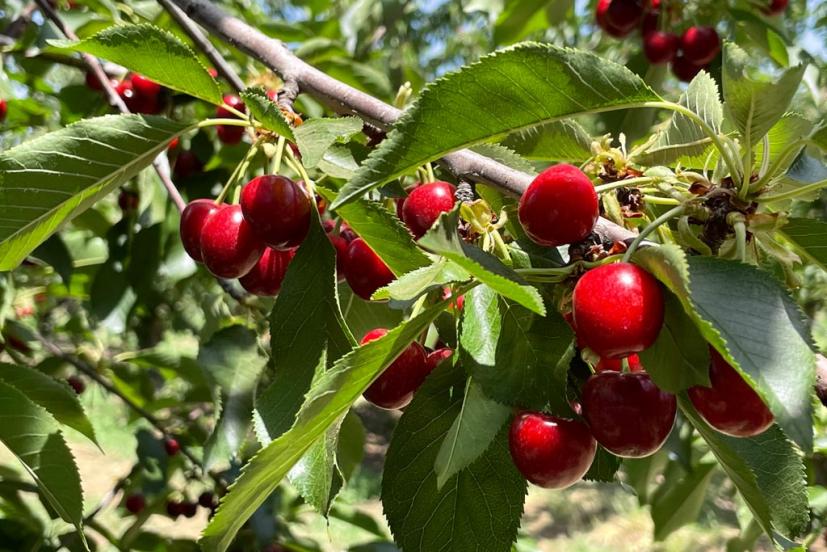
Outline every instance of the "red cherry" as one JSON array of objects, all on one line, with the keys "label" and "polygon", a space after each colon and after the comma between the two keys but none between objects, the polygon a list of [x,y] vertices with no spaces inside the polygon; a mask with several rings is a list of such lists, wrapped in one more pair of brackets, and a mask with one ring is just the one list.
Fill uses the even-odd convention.
[{"label": "red cherry", "polygon": [[80,377],[76,375],[72,375],[67,378],[67,382],[69,386],[73,389],[76,394],[82,394],[85,390],[86,387],[84,381]]},{"label": "red cherry", "polygon": [[198,502],[202,507],[207,508],[213,508],[216,504],[215,497],[213,493],[208,491],[204,491],[199,495]]},{"label": "red cherry", "polygon": [[183,246],[188,255],[197,262],[203,262],[201,246],[204,225],[207,219],[222,206],[217,205],[212,199],[198,199],[189,203],[181,214],[180,229],[180,235]]},{"label": "red cherry", "polygon": [[[244,127],[239,126],[219,125],[215,128],[219,139],[223,144],[230,145],[234,145],[240,142],[244,133]],[[246,108],[241,99],[237,95],[228,94],[223,96],[223,103],[245,114]],[[237,118],[237,116],[222,106],[216,108],[216,118]]]},{"label": "red cherry", "polygon": [[0,122],[4,121],[6,119],[8,108],[7,101],[4,99],[0,99]]},{"label": "red cherry", "polygon": [[[228,106],[242,113],[246,113],[246,107],[240,97],[232,94],[227,94],[223,96],[223,103]],[[218,106],[216,109],[216,118],[237,118],[237,116],[223,106]]]},{"label": "red cherry", "polygon": [[177,149],[180,143],[179,137],[174,137],[169,143],[167,147],[168,150],[171,151]]},{"label": "red cherry", "polygon": [[202,172],[204,167],[203,163],[192,150],[186,150],[179,153],[175,161],[173,172],[176,179],[186,179]]},{"label": "red cherry", "polygon": [[[622,359],[605,358],[601,358],[595,368],[596,373],[608,371],[617,372],[622,372]],[[627,357],[629,371],[633,373],[640,372],[644,372],[638,354],[633,354]]]},{"label": "red cherry", "polygon": [[235,145],[241,142],[244,134],[244,127],[239,126],[219,125],[216,128],[217,135],[220,142],[226,145]]},{"label": "red cherry", "polygon": [[609,35],[618,38],[628,35],[631,31],[631,29],[627,30],[617,27],[609,20],[608,11],[612,3],[612,0],[599,0],[596,8],[596,12],[595,16],[597,24]]},{"label": "red cherry", "polygon": [[520,200],[518,212],[520,222],[530,238],[538,244],[552,247],[582,241],[591,233],[599,216],[598,198],[591,181],[579,168],[567,164],[559,164],[545,170],[536,177],[523,194]]},{"label": "red cherry", "polygon": [[196,515],[197,511],[197,503],[187,501],[182,503],[182,511],[183,515],[187,518],[192,518]]},{"label": "red cherry", "polygon": [[694,26],[687,29],[683,34],[681,38],[681,47],[684,58],[688,61],[695,65],[704,65],[712,61],[717,55],[721,48],[721,44],[720,39],[716,31],[713,27],[703,26]]},{"label": "red cherry", "polygon": [[350,243],[345,259],[345,277],[352,290],[361,298],[368,300],[376,290],[388,284],[396,278],[388,267],[382,260],[368,245],[363,239],[357,238]]},{"label": "red cherry", "polygon": [[253,294],[261,296],[274,296],[278,294],[290,262],[295,254],[294,250],[281,251],[268,247],[253,268],[245,275],[238,279],[243,288]]},{"label": "red cherry", "polygon": [[275,175],[265,175],[254,178],[242,188],[240,203],[244,217],[258,237],[273,248],[287,249],[300,245],[308,232],[310,222],[311,202],[306,190],[297,183],[286,177]]},{"label": "red cherry", "polygon": [[688,389],[688,395],[697,411],[712,427],[725,434],[735,437],[748,437],[757,435],[767,430],[773,424],[774,416],[758,394],[743,378],[714,348],[710,347],[710,379],[711,387],[695,386]]},{"label": "red cherry", "polygon": [[611,0],[608,7],[605,12],[605,18],[608,24],[613,28],[626,34],[631,32],[640,25],[643,15],[643,8],[641,0]]},{"label": "red cherry", "polygon": [[429,230],[439,217],[441,213],[450,211],[454,205],[454,198],[455,188],[452,184],[440,181],[420,185],[413,190],[404,201],[402,208],[402,219],[411,231],[415,238],[419,238]]},{"label": "red cherry", "polygon": [[154,97],[159,95],[162,89],[161,85],[153,81],[142,75],[134,74],[131,78],[133,88],[137,94],[146,97]]},{"label": "red cherry", "polygon": [[554,417],[538,412],[523,412],[515,417],[510,427],[509,442],[512,459],[516,467],[528,481],[545,488],[556,489],[566,488],[581,479],[588,470],[595,456],[597,444],[586,425],[578,421]]},{"label": "red cherry", "polygon": [[211,67],[207,69],[207,70],[211,77],[215,79],[216,78],[218,77],[218,72],[215,68]]},{"label": "red cherry", "polygon": [[336,251],[336,264],[337,276],[340,281],[345,278],[346,262],[345,258],[346,258],[349,243],[345,238],[340,235],[337,235],[332,232],[327,233],[328,238]]},{"label": "red cherry", "polygon": [[684,82],[690,82],[705,67],[701,65],[697,65],[687,60],[682,54],[678,54],[672,62],[672,70],[674,75],[680,80]]},{"label": "red cherry", "polygon": [[146,505],[145,497],[141,494],[132,494],[127,496],[124,503],[126,510],[133,514],[138,514],[143,511]]},{"label": "red cherry", "polygon": [[166,438],[164,441],[164,447],[165,451],[168,456],[173,456],[177,455],[180,450],[180,444],[176,439],[172,438]]},{"label": "red cherry", "polygon": [[657,280],[643,269],[630,263],[621,262],[601,266],[585,273],[576,284],[573,294],[573,312],[578,342],[603,357],[616,358],[630,355],[648,348],[656,339],[663,323],[664,311],[663,293]]},{"label": "red cherry", "polygon": [[644,38],[649,34],[658,30],[660,17],[661,13],[659,9],[650,9],[645,12],[641,25],[641,33]]},{"label": "red cherry", "polygon": [[126,214],[131,213],[138,209],[140,201],[140,197],[136,192],[129,190],[121,190],[118,197],[118,204],[121,210]]},{"label": "red cherry", "polygon": [[90,71],[85,74],[85,85],[91,90],[101,92],[104,88],[103,86],[97,77],[93,72]]},{"label": "red cherry", "polygon": [[[412,342],[379,376],[364,393],[364,397],[376,406],[387,409],[399,409],[409,404],[413,397],[414,392],[421,386],[431,369],[431,365],[428,362],[424,348],[417,342]],[[387,334],[389,330],[378,328],[366,333],[359,344],[362,345],[380,338]]]},{"label": "red cherry", "polygon": [[168,515],[174,519],[178,517],[183,514],[184,509],[184,505],[182,502],[175,500],[168,500],[166,504],[166,510]]},{"label": "red cherry", "polygon": [[453,350],[447,347],[442,347],[427,353],[426,359],[430,367],[429,372],[436,368],[439,364],[451,357],[453,354]]},{"label": "red cherry", "polygon": [[768,8],[766,8],[765,13],[773,15],[779,14],[785,10],[788,6],[789,0],[771,0],[770,4]]},{"label": "red cherry", "polygon": [[241,277],[250,271],[256,264],[264,252],[265,245],[255,234],[251,227],[244,218],[240,205],[225,205],[210,215],[203,225],[201,241],[201,250],[204,263],[208,270],[216,276],[229,279]]},{"label": "red cherry", "polygon": [[675,420],[677,405],[675,396],[660,390],[646,373],[623,373],[608,371],[591,376],[583,388],[582,405],[584,416],[595,439],[605,448],[617,456],[635,458],[648,456],[660,449],[670,432]]},{"label": "red cherry", "polygon": [[679,38],[674,34],[669,32],[655,31],[645,36],[643,42],[644,52],[648,60],[654,64],[666,63],[672,61],[676,55],[679,44]]},{"label": "red cherry", "polygon": [[266,94],[267,98],[273,102],[277,102],[278,95],[278,91],[274,89],[270,89],[266,91]]}]

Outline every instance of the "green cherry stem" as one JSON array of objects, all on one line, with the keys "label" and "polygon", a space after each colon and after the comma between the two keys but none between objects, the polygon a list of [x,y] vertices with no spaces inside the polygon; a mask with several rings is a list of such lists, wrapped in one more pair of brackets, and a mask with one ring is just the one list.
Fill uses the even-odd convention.
[{"label": "green cherry stem", "polygon": [[637,187],[637,185],[653,183],[662,179],[658,177],[636,177],[633,178],[622,180],[601,185],[595,186],[595,192],[599,194],[604,192],[623,187]]},{"label": "green cherry stem", "polygon": [[827,179],[820,181],[797,188],[789,191],[776,194],[771,194],[760,196],[759,201],[763,203],[767,203],[776,201],[792,199],[818,191],[827,187]]},{"label": "green cherry stem", "polygon": [[655,231],[658,227],[667,222],[671,219],[680,215],[686,210],[687,206],[682,204],[664,213],[643,229],[640,233],[634,240],[624,255],[622,261],[628,262],[642,241],[650,234]]},{"label": "green cherry stem", "polygon": [[218,197],[216,198],[215,203],[219,205],[224,202],[225,199],[233,187],[243,176],[246,172],[252,160],[258,152],[261,143],[261,139],[259,139],[250,147],[242,160],[236,167]]},{"label": "green cherry stem", "polygon": [[249,127],[251,126],[250,122],[245,119],[217,118],[213,118],[211,119],[207,119],[194,125],[195,128],[203,128],[222,125],[225,126],[238,126]]},{"label": "green cherry stem", "polygon": [[281,168],[283,156],[285,150],[286,140],[283,136],[279,136],[277,143],[277,147],[276,152],[273,159],[271,174],[278,174]]},{"label": "green cherry stem", "polygon": [[657,196],[649,195],[644,195],[643,200],[651,204],[662,205],[680,205],[681,201],[671,198],[666,198]]}]

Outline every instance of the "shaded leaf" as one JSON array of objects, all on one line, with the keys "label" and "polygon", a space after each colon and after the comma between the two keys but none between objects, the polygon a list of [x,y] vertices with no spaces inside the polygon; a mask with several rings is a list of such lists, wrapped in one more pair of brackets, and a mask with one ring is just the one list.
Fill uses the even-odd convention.
[{"label": "shaded leaf", "polygon": [[783,234],[788,240],[794,244],[796,252],[803,255],[811,261],[817,263],[827,270],[827,222],[817,220],[802,218],[790,218],[787,223],[782,229]]},{"label": "shaded leaf", "polygon": [[566,119],[545,124],[541,126],[529,128],[512,134],[501,143],[510,148],[525,158],[533,160],[581,163],[592,156],[591,145],[592,139],[580,124],[572,120]]},{"label": "shaded leaf", "polygon": [[278,105],[267,96],[266,91],[262,88],[248,88],[239,94],[250,114],[263,126],[267,129],[274,132],[292,142],[296,141],[293,130],[281,111]]},{"label": "shaded leaf", "polygon": [[317,166],[331,146],[336,143],[347,141],[355,134],[361,132],[363,124],[360,118],[354,117],[342,117],[338,118],[316,118],[308,120],[294,130],[296,141],[302,156],[302,161],[306,167],[312,168]]},{"label": "shaded leaf", "polygon": [[715,463],[710,462],[698,464],[692,471],[675,484],[667,488],[663,494],[653,501],[651,511],[655,529],[654,535],[656,541],[662,541],[673,532],[683,526],[696,521],[703,505],[705,495],[712,476]]}]

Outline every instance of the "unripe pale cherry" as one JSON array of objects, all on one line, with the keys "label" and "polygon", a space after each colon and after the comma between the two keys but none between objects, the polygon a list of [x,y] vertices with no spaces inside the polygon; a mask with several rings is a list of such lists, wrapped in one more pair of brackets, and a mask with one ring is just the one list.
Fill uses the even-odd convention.
[{"label": "unripe pale cherry", "polygon": [[365,300],[369,300],[374,292],[394,280],[395,276],[389,268],[362,238],[356,238],[349,244],[345,261],[345,276],[347,281],[354,293]]},{"label": "unripe pale cherry", "polygon": [[401,217],[415,238],[419,238],[430,229],[442,213],[450,211],[454,206],[454,197],[455,187],[447,182],[437,181],[430,183],[422,184],[414,189],[404,200],[401,211]]},{"label": "unripe pale cherry", "polygon": [[277,175],[265,175],[254,178],[242,188],[240,203],[244,217],[258,237],[271,247],[282,249],[294,248],[301,244],[307,234],[309,228],[312,203],[304,187],[288,178]]},{"label": "unripe pale cherry", "polygon": [[278,294],[290,263],[295,255],[295,250],[279,250],[268,247],[253,268],[238,280],[245,290],[255,295],[262,296],[274,296]]},{"label": "unripe pale cherry", "polygon": [[721,50],[721,44],[719,36],[714,27],[702,26],[694,26],[687,29],[683,34],[681,38],[680,44],[683,56],[687,61],[693,64],[702,66],[707,64],[713,60]]},{"label": "unripe pale cherry", "polygon": [[638,458],[651,455],[661,448],[671,430],[675,420],[677,405],[675,396],[660,390],[646,373],[621,373],[613,371],[606,371],[591,376],[584,386],[581,401],[584,416],[594,437],[602,446],[615,455],[628,458]]},{"label": "unripe pale cherry", "polygon": [[533,484],[550,489],[563,489],[580,480],[590,467],[596,453],[597,444],[586,425],[579,421],[550,416],[540,412],[522,412],[515,417],[510,427],[509,446],[513,462],[522,475]]},{"label": "unripe pale cherry", "polygon": [[239,205],[224,205],[208,217],[203,227],[201,241],[201,250],[204,263],[208,270],[216,276],[229,279],[238,278],[248,273],[256,264],[264,252],[265,245],[255,234],[244,218]]},{"label": "unripe pale cherry", "polygon": [[544,170],[531,183],[521,197],[518,212],[520,222],[530,238],[540,245],[557,246],[582,241],[592,232],[599,215],[598,197],[590,179],[579,168],[566,164],[560,164]]},{"label": "unripe pale cherry", "polygon": [[[377,406],[387,409],[395,409],[402,408],[410,403],[416,390],[420,387],[433,367],[428,361],[424,348],[417,342],[412,342],[382,373],[368,388],[363,394],[366,399]],[[367,333],[359,344],[363,345],[380,338],[387,334],[389,330],[378,328]]]},{"label": "unripe pale cherry", "polygon": [[688,391],[688,395],[698,413],[714,428],[722,433],[735,437],[751,437],[764,432],[773,424],[774,416],[758,394],[744,379],[714,348],[710,347],[710,387],[698,386],[691,387]]},{"label": "unripe pale cherry", "polygon": [[189,203],[181,214],[180,229],[180,235],[183,246],[188,255],[197,262],[202,262],[203,258],[201,250],[201,244],[203,228],[208,217],[218,210],[221,206],[217,205],[212,199],[197,199]]},{"label": "unripe pale cherry", "polygon": [[589,348],[602,357],[619,358],[639,352],[649,347],[656,339],[663,323],[664,311],[664,298],[659,282],[645,270],[631,263],[620,262],[600,266],[585,273],[576,284],[573,294],[573,315],[578,344]]}]

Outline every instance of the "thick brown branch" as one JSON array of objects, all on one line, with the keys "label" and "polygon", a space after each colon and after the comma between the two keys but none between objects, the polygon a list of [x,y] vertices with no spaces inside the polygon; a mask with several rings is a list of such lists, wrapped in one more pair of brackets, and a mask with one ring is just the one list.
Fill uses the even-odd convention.
[{"label": "thick brown branch", "polygon": [[[265,35],[237,18],[230,16],[219,7],[205,0],[170,0],[183,9],[185,13],[210,31],[260,61],[279,74],[286,81],[294,81],[302,91],[322,100],[338,113],[355,115],[382,129],[388,129],[401,115],[400,110],[341,82],[314,68],[292,54],[284,44]],[[459,178],[464,178],[489,184],[513,195],[520,195],[532,180],[533,176],[516,170],[466,149],[446,155],[440,163]],[[609,239],[623,241],[634,237],[635,233],[602,218],[596,230]]]}]

